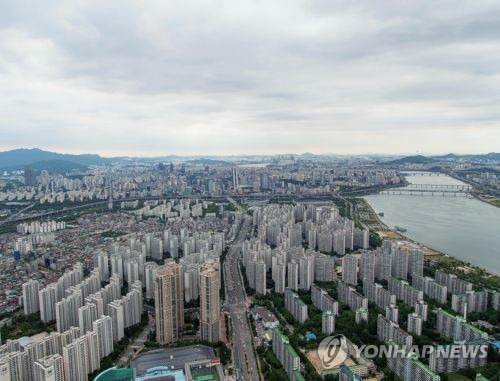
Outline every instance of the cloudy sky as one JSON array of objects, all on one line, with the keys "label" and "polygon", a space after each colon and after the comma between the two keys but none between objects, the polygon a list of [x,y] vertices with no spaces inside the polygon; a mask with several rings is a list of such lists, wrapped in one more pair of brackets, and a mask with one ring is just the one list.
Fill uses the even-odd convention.
[{"label": "cloudy sky", "polygon": [[2,1],[0,8],[0,150],[31,146],[62,152],[89,152],[112,155],[303,153],[427,153],[500,151],[500,1],[331,1],[266,0],[188,1],[112,0],[100,1]]}]

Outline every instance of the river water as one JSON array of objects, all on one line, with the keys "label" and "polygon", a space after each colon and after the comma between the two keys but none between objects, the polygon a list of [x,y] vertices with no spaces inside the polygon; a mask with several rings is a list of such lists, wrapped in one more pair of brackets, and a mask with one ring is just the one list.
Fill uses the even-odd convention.
[{"label": "river water", "polygon": [[[377,213],[384,212],[384,216],[379,218],[390,227],[399,226],[407,229],[404,235],[427,246],[500,275],[500,209],[476,199],[463,196],[421,195],[401,195],[379,194],[364,197]],[[406,178],[409,183],[416,184],[460,185],[464,183],[448,176],[434,176],[425,174],[407,174]]]}]

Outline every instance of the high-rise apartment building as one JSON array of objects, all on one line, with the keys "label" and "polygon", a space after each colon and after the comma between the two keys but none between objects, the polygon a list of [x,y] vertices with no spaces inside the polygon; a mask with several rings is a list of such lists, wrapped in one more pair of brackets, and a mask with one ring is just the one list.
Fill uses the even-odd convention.
[{"label": "high-rise apartment building", "polygon": [[102,316],[93,322],[93,331],[97,334],[99,350],[100,357],[101,359],[109,355],[113,352],[114,347],[113,340],[113,327],[112,318],[109,316]]},{"label": "high-rise apartment building", "polygon": [[219,272],[213,261],[207,261],[201,266],[200,273],[200,325],[201,339],[207,341],[215,343],[220,340],[220,303],[219,292],[220,288],[219,279]]},{"label": "high-rise apartment building", "polygon": [[357,285],[357,271],[358,261],[356,257],[352,255],[348,254],[342,258],[342,281],[350,285]]},{"label": "high-rise apartment building", "polygon": [[292,260],[287,266],[288,270],[287,281],[287,288],[289,288],[295,291],[298,291],[299,287],[299,267],[295,260]]},{"label": "high-rise apartment building", "polygon": [[55,354],[40,358],[34,362],[34,381],[65,381],[64,376],[63,359],[60,354]]},{"label": "high-rise apartment building", "polygon": [[183,329],[184,325],[184,302],[183,289],[182,266],[172,261],[158,268],[155,283],[155,301],[156,323],[156,340],[161,344],[173,343],[178,340]]},{"label": "high-rise apartment building", "polygon": [[40,310],[39,303],[39,285],[38,281],[32,279],[27,282],[22,284],[23,303],[24,315],[30,315],[35,313]]}]

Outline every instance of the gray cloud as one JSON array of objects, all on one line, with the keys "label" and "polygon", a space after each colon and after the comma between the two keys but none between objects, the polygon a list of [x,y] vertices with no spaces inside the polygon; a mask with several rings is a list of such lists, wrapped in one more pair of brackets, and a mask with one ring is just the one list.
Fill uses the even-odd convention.
[{"label": "gray cloud", "polygon": [[319,152],[359,153],[365,152],[460,151],[466,152],[498,150],[500,138],[500,3],[491,1],[441,2],[422,1],[414,2],[289,1],[260,2],[226,1],[176,2],[146,1],[67,2],[55,0],[36,2],[19,0],[2,5],[0,16],[0,108],[2,112],[0,150],[21,146],[36,146],[63,151],[82,151],[106,154],[156,154]]}]

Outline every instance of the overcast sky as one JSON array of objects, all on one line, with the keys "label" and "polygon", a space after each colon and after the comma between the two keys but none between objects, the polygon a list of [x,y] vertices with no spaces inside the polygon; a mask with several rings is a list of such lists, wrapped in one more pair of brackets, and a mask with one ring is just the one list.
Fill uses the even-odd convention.
[{"label": "overcast sky", "polygon": [[27,146],[70,153],[88,152],[111,155],[317,153],[427,153],[500,151],[500,1],[331,1],[259,0],[195,1],[103,0],[95,1],[3,1],[0,7],[0,150]]}]

